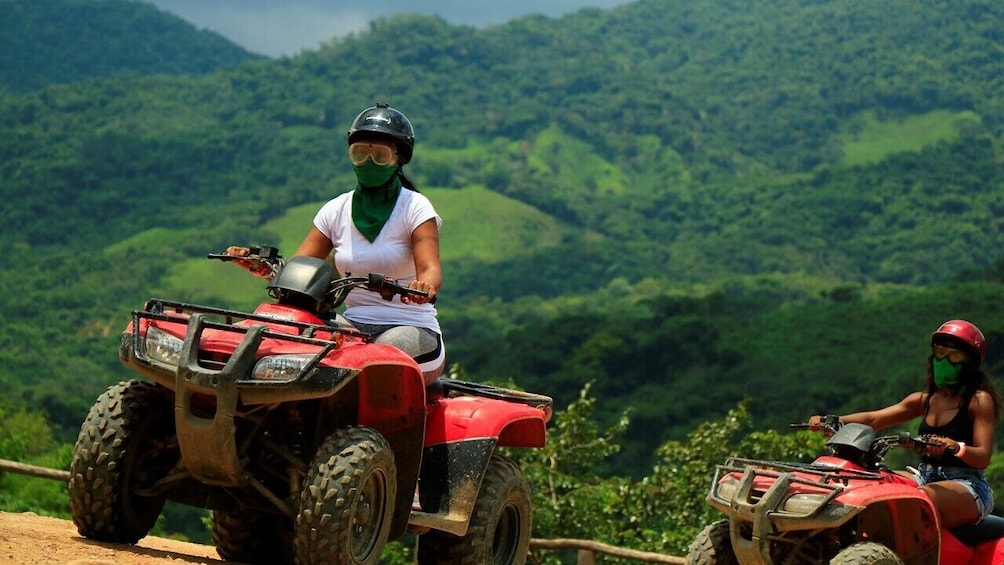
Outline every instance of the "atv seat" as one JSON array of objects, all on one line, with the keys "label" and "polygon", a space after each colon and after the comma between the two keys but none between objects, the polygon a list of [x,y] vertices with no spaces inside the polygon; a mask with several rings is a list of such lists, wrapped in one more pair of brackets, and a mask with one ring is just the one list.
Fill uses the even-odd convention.
[{"label": "atv seat", "polygon": [[968,546],[973,547],[983,542],[1004,537],[1004,518],[995,515],[991,515],[979,523],[967,525],[956,528],[951,531],[961,542]]}]

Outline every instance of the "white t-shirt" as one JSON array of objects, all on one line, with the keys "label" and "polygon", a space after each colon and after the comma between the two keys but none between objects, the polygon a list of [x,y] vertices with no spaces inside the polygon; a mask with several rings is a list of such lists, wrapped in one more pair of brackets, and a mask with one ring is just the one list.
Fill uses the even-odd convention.
[{"label": "white t-shirt", "polygon": [[[330,239],[334,247],[335,268],[344,275],[364,276],[373,273],[381,273],[406,286],[416,278],[416,269],[412,246],[412,233],[419,225],[434,218],[438,227],[442,222],[428,198],[422,194],[406,188],[402,188],[392,213],[374,241],[367,240],[354,225],[351,215],[353,192],[344,193],[328,202],[318,211],[313,221],[315,227]],[[387,302],[377,293],[363,289],[354,289],[346,299],[344,315],[352,321],[372,324],[417,326],[441,333],[434,306],[430,304],[402,304],[398,296]]]}]

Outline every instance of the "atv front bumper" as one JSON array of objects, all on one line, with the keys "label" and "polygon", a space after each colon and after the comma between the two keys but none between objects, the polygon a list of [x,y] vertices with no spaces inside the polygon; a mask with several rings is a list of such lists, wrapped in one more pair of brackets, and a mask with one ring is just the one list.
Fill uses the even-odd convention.
[{"label": "atv front bumper", "polygon": [[811,532],[838,528],[859,513],[863,508],[833,502],[845,488],[833,472],[806,473],[806,467],[731,458],[725,465],[718,466],[707,498],[708,502],[728,516],[732,549],[742,565],[767,565],[775,563],[773,556],[779,555],[777,544],[783,544],[787,534],[794,532]]},{"label": "atv front bumper", "polygon": [[[236,314],[229,311],[183,305],[186,315],[163,313],[164,303],[158,303],[159,309],[134,312],[130,330],[121,335],[120,358],[124,364],[175,393],[175,421],[180,449],[188,471],[202,482],[224,486],[245,486],[249,480],[243,474],[238,454],[235,416],[241,408],[290,402],[330,396],[360,371],[354,369],[329,367],[318,365],[338,344],[331,340],[318,339],[309,335],[292,335],[269,329],[265,319],[259,324],[238,325],[209,319]],[[304,346],[313,352],[312,357],[297,374],[281,381],[258,380],[251,377],[254,365],[260,358],[259,348],[265,339],[279,340]],[[147,352],[146,333],[155,322],[188,328],[176,363],[155,359]],[[233,333],[236,345],[227,359],[200,355],[200,344],[207,329]],[[180,305],[168,303],[168,307]]]}]

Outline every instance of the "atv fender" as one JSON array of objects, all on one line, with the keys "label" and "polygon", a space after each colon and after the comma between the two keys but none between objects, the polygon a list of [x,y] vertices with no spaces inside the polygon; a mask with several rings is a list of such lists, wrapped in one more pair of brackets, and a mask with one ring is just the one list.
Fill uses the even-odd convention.
[{"label": "atv fender", "polygon": [[[363,368],[356,378],[358,395],[357,420],[359,424],[373,428],[386,438],[394,453],[398,485],[390,534],[392,540],[404,533],[407,527],[423,457],[423,441],[426,417],[425,390],[421,372],[416,364],[408,357],[408,363],[395,362],[400,351],[388,345],[370,344],[366,349],[372,353],[382,347],[387,348],[387,357],[378,362],[373,354],[373,361],[359,360]],[[363,352],[364,348],[355,348]]]},{"label": "atv fender", "polygon": [[905,563],[930,564],[937,563],[941,542],[937,512],[930,500],[914,487],[903,487],[908,490],[897,492],[887,492],[880,496],[874,496],[857,518],[857,528],[872,541],[882,543],[896,552]]},{"label": "atv fender", "polygon": [[430,405],[425,438],[425,447],[419,481],[420,510],[413,511],[410,522],[412,526],[446,531],[459,536],[465,536],[487,466],[496,446],[521,447],[540,447],[544,446],[546,413],[538,408],[502,400],[469,396],[442,399]]},{"label": "atv fender", "polygon": [[537,448],[543,447],[545,439],[545,413],[540,409],[517,403],[475,396],[461,396],[441,399],[430,406],[425,441],[426,446],[457,441],[487,438],[495,438],[499,446]]}]

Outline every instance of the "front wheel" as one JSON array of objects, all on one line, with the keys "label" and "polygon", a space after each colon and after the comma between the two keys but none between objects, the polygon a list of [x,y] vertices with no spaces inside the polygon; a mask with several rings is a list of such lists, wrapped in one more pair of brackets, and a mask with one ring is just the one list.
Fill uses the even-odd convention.
[{"label": "front wheel", "polygon": [[738,561],[731,546],[729,524],[728,520],[720,520],[704,528],[690,545],[687,557],[687,565],[737,565]]},{"label": "front wheel", "polygon": [[830,565],[903,565],[903,561],[899,558],[893,550],[882,544],[870,542],[865,542],[852,545],[841,551],[830,561]]},{"label": "front wheel", "polygon": [[433,531],[419,536],[418,562],[423,565],[437,564],[482,565],[522,565],[526,560],[529,550],[531,527],[531,507],[529,486],[520,468],[510,459],[494,454],[490,459],[470,521],[467,533],[463,538],[445,532]]},{"label": "front wheel", "polygon": [[142,492],[167,474],[179,456],[174,435],[173,407],[169,397],[163,390],[150,383],[133,380],[109,387],[95,402],[81,427],[70,466],[69,494],[71,515],[79,533],[85,538],[114,543],[135,543],[146,535],[154,525],[167,499],[155,493]]},{"label": "front wheel", "polygon": [[299,565],[326,563],[334,565],[364,564],[377,565],[389,535],[397,486],[396,466],[393,453],[386,439],[374,429],[363,427],[352,427],[336,431],[324,441],[315,456],[300,496],[299,509],[294,528],[294,542],[295,562]]}]

